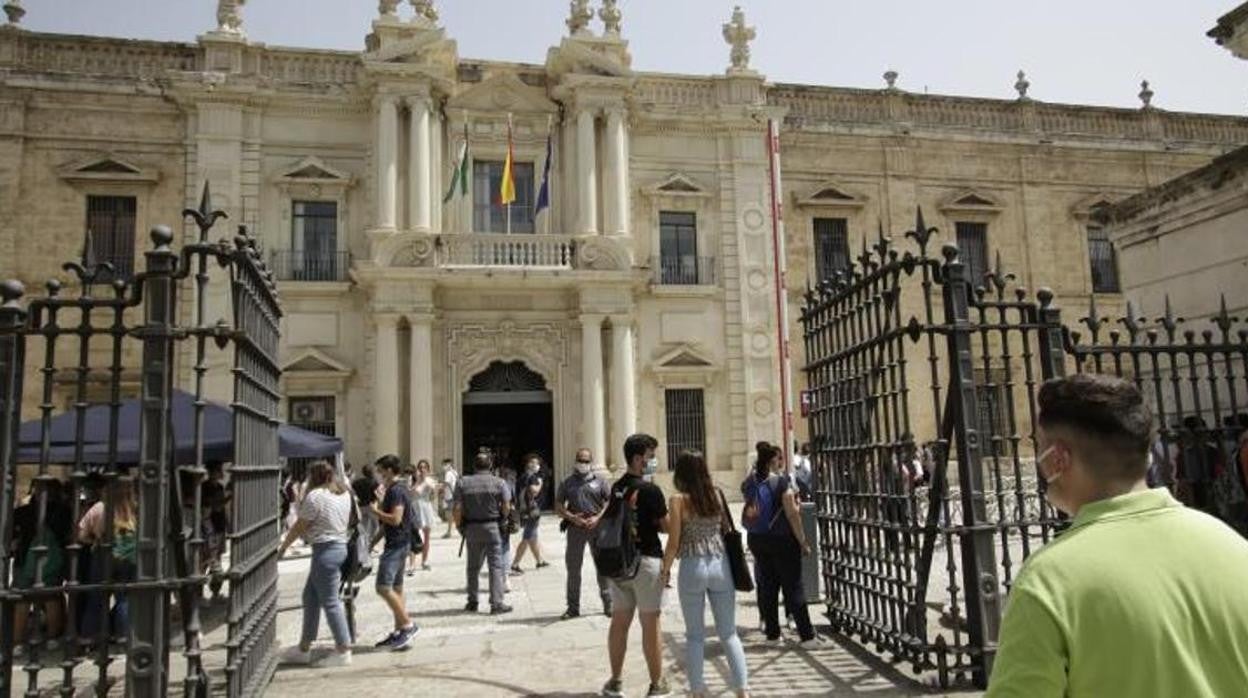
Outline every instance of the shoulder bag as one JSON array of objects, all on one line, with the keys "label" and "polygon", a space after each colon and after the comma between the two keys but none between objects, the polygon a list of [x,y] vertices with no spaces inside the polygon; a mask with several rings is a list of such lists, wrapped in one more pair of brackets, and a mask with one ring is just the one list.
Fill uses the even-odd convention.
[{"label": "shoulder bag", "polygon": [[746,561],[741,532],[735,528],[725,497],[721,489],[716,488],[721,502],[721,532],[726,556],[728,557],[735,588],[741,592],[752,592],[755,587]]}]

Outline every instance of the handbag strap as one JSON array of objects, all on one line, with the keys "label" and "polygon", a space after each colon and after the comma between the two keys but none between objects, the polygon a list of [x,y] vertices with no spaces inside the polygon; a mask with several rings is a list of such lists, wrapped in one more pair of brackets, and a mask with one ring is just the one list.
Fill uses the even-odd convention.
[{"label": "handbag strap", "polygon": [[723,528],[723,523],[727,521],[727,528],[728,532],[735,532],[736,529],[728,510],[728,505],[722,489],[717,487],[716,490],[721,503],[721,533]]}]

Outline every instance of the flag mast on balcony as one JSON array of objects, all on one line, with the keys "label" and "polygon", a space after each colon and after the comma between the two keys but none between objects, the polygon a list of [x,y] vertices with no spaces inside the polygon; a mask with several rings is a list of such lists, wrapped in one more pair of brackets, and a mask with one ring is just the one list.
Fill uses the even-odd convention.
[{"label": "flag mast on balcony", "polygon": [[513,174],[514,150],[512,116],[510,112],[508,116],[507,139],[507,152],[503,170],[500,191],[500,202],[505,206],[506,226],[506,234],[511,234],[511,205],[516,200],[515,183]]},{"label": "flag mast on balcony", "polygon": [[535,218],[545,209],[547,212],[545,228],[546,234],[550,234],[550,192],[549,183],[553,150],[553,118],[548,115],[548,133],[545,152],[545,161],[541,183],[535,206],[534,214]]}]

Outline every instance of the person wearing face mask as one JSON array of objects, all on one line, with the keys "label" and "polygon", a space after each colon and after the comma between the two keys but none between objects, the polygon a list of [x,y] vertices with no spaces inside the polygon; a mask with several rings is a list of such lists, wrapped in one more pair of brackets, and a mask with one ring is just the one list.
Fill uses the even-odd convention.
[{"label": "person wearing face mask", "polygon": [[[593,468],[591,451],[587,447],[577,450],[573,472],[559,484],[555,497],[555,513],[561,519],[560,530],[566,533],[565,563],[567,570],[566,595],[567,608],[561,618],[567,620],[579,617],[582,580],[582,571],[586,547],[593,545],[594,531],[606,507],[610,490],[609,484]],[[613,611],[606,578],[596,574],[597,584],[605,615],[609,617]]]},{"label": "person wearing face mask", "polygon": [[1045,482],[1045,499],[1073,518],[1069,530],[1027,559],[1011,587],[987,694],[988,698],[1035,698],[1125,696],[1136,698],[1244,696],[1248,688],[1248,542],[1216,518],[1182,505],[1166,488],[1149,489],[1146,478],[1153,426],[1151,412],[1134,383],[1117,377],[1083,374],[1047,381],[1038,392],[1037,467]]},{"label": "person wearing face mask", "polygon": [[525,458],[525,469],[518,479],[516,496],[521,528],[522,540],[516,550],[511,570],[517,573],[522,573],[520,565],[526,550],[531,551],[536,561],[536,568],[540,569],[550,565],[543,558],[538,535],[541,514],[540,495],[543,485],[541,457],[534,453]]}]

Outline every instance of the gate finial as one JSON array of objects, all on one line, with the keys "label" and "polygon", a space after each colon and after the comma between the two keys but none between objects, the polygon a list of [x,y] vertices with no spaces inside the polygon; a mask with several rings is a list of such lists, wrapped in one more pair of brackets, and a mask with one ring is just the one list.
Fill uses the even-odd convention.
[{"label": "gate finial", "polygon": [[99,262],[95,252],[92,232],[89,227],[84,233],[84,237],[81,255],[78,262],[68,262],[62,265],[62,269],[74,273],[82,284],[84,294],[89,296],[92,285],[98,282],[101,275],[105,273],[111,273],[115,270],[114,265],[109,262]]},{"label": "gate finial", "polygon": [[1157,321],[1165,330],[1169,339],[1173,341],[1175,337],[1178,325],[1186,322],[1182,317],[1176,318],[1173,312],[1170,296],[1166,294],[1164,300],[1164,316]]},{"label": "gate finial", "polygon": [[1229,315],[1224,293],[1220,295],[1220,302],[1219,311],[1212,321],[1221,331],[1225,339],[1228,335],[1231,328],[1236,319]]},{"label": "gate finial", "polygon": [[192,218],[200,230],[200,242],[206,242],[208,232],[215,224],[217,220],[229,217],[224,211],[214,210],[211,197],[210,180],[205,180],[199,209],[184,209],[183,216]]},{"label": "gate finial", "polygon": [[18,302],[25,292],[24,285],[19,281],[15,279],[10,279],[0,282],[0,307],[11,309],[15,309],[19,307]]},{"label": "gate finial", "polygon": [[926,247],[931,237],[937,232],[937,228],[933,227],[930,228],[926,226],[922,212],[921,205],[916,208],[916,220],[914,230],[906,232],[904,236],[914,239],[919,246],[920,250],[920,257],[926,258]]},{"label": "gate finial", "polygon": [[994,268],[986,273],[985,277],[990,283],[994,289],[998,300],[1003,299],[1005,290],[1009,282],[1017,279],[1016,275],[1009,272],[1005,272],[1003,267],[1000,250],[998,248],[995,255],[995,263]]}]

